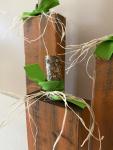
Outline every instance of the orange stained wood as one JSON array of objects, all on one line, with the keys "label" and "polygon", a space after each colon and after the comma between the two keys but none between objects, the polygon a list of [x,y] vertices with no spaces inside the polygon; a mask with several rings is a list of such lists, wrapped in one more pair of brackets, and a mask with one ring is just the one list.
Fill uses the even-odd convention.
[{"label": "orange stained wood", "polygon": [[[100,134],[104,136],[104,140],[102,142],[102,150],[113,150],[113,136],[112,138],[113,132],[113,59],[112,59],[109,61],[105,61],[98,59],[96,61],[96,75],[95,92],[95,97],[93,101],[93,105],[95,112],[96,120],[99,126],[101,132],[102,133]],[[92,140],[91,146],[91,150],[98,150],[99,148],[99,143],[94,140]],[[98,136],[97,132],[97,129],[96,128],[96,133]]]}]

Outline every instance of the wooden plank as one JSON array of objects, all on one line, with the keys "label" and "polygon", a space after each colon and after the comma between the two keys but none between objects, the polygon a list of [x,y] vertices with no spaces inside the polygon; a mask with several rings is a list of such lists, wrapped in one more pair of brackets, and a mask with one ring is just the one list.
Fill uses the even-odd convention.
[{"label": "wooden plank", "polygon": [[[41,16],[37,16],[39,17],[34,17],[29,19],[24,25],[24,36],[29,40],[34,40],[34,42],[28,43],[29,42],[25,41],[25,63],[28,64],[39,63],[42,69],[45,71],[45,62],[46,50],[42,41],[42,39],[36,40],[42,33],[44,28],[45,28],[47,21],[48,18],[43,17],[42,20],[41,20]],[[44,38],[46,46],[49,52],[49,55],[63,54],[64,53],[64,49],[60,46],[58,44],[59,42],[62,46],[65,46],[65,36],[62,42],[60,43],[61,37],[61,33],[59,33],[58,28],[61,32],[61,26],[59,23],[56,27],[56,24],[50,21],[48,24],[43,38]],[[31,81],[27,79],[27,93],[31,93],[35,91],[40,90],[38,86],[37,88],[37,85]],[[53,20],[51,21],[56,21],[57,18],[61,20],[64,24],[65,26],[65,18],[62,16],[58,14],[54,14],[53,16],[52,14]],[[63,62],[62,63],[62,73],[64,76],[64,68],[65,66]],[[61,57],[63,61],[64,60],[64,56],[62,55],[63,56],[58,56]],[[41,21],[41,23],[39,22]]]},{"label": "wooden plank", "polygon": [[[64,114],[64,107],[62,107],[58,105],[48,104],[50,103],[39,102],[38,109],[39,107],[38,114],[39,114],[38,117],[39,117],[37,120],[38,123],[37,124],[39,127],[39,132],[37,138],[37,145],[36,149],[39,150],[45,150],[46,147],[48,150],[52,150],[53,146],[54,143],[56,139],[60,132],[62,124],[62,122]],[[69,109],[68,112],[68,113],[65,126],[64,131],[58,144],[56,147],[56,150],[78,150],[78,132],[79,122],[78,120]],[[43,107],[43,111],[42,109]]]},{"label": "wooden plank", "polygon": [[[109,61],[105,61],[98,59],[96,61],[96,76],[95,93],[95,97],[93,101],[94,111],[95,109],[96,120],[98,123],[101,133],[105,137],[103,142],[102,143],[102,150],[112,150],[113,148],[113,136],[112,138],[113,132],[113,107],[112,109],[113,103],[113,59],[112,59]],[[99,143],[94,140],[92,140],[91,150],[98,150],[99,148]],[[97,131],[96,129],[96,133],[97,135]]]},{"label": "wooden plank", "polygon": [[[40,101],[35,104],[34,104],[30,110],[30,114],[31,113],[36,124],[38,129],[38,132],[36,144],[36,149],[33,145],[34,141],[31,132],[28,114],[27,112],[27,120],[28,138],[29,150],[52,150],[52,146],[60,131],[63,117],[64,113],[64,107],[60,104],[47,103],[47,101]],[[78,139],[79,133],[79,122],[77,118],[73,116],[73,113],[69,110],[68,109],[68,114],[64,131],[60,141],[57,146],[55,150],[78,150],[79,146],[79,137]],[[45,48],[42,42],[42,39],[39,40],[29,44],[25,40],[25,54],[26,64],[39,63],[42,69],[45,71],[45,64],[44,62],[46,54]],[[61,31],[61,27],[59,23],[58,26],[57,26],[51,22],[49,22],[44,36],[45,43],[49,51],[49,55],[55,55],[64,53],[64,49],[63,49],[57,44],[60,43],[61,34],[59,34],[59,28]],[[35,39],[38,35],[39,37],[40,33],[43,29],[47,21],[47,17],[46,19],[45,16],[41,22],[41,26],[39,26],[40,18],[40,16],[31,19],[25,23],[24,28],[24,33],[26,37],[30,39]],[[40,90],[40,88],[35,84],[27,79],[27,93],[30,93],[35,92]],[[57,16],[65,25],[65,18],[58,14],[54,15],[53,14],[53,19],[57,20]],[[64,77],[64,61],[62,64],[62,69],[63,79]],[[64,40],[61,44],[65,47],[65,38],[64,36]],[[65,61],[65,57],[61,56],[62,60]],[[74,108],[77,113],[81,113],[75,108]],[[36,132],[34,127],[33,129],[35,133]]]}]

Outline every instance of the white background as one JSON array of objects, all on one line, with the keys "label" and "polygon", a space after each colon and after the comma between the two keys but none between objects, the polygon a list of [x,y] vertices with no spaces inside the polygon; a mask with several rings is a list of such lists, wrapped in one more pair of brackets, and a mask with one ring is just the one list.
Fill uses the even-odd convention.
[{"label": "white background", "polygon": [[[0,89],[2,90],[11,91],[19,95],[23,95],[25,92],[25,76],[23,68],[24,64],[24,52],[23,37],[17,35],[17,29],[10,30],[9,27],[14,17],[20,15],[23,11],[32,10],[35,5],[36,0],[0,0]],[[113,0],[61,0],[61,6],[57,7],[57,11],[63,14],[67,19],[67,44],[76,44],[84,42],[113,32]],[[0,129],[0,150],[27,150],[27,144],[25,120],[25,116],[24,111],[21,118],[17,111],[14,113],[18,114],[14,122],[13,122],[3,129]],[[69,73],[68,77],[65,78],[70,80],[68,80],[66,89],[71,93],[75,93],[79,96],[90,99],[91,97],[91,89],[89,85],[91,84],[85,73],[84,68],[84,64],[83,64],[76,67],[73,71]],[[0,95],[0,121],[3,117],[2,113],[7,115],[7,110],[13,101],[14,99],[10,98]],[[21,32],[22,34],[22,27]]]}]

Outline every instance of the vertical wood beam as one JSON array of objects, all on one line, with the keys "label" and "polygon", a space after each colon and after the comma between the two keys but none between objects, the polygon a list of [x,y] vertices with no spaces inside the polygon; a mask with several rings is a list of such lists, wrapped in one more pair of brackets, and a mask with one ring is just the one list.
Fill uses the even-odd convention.
[{"label": "vertical wood beam", "polygon": [[[33,145],[34,142],[31,131],[28,113],[26,113],[27,115],[27,120],[28,138],[29,150],[47,150],[52,150],[52,147],[56,139],[60,132],[63,118],[64,114],[64,108],[63,104],[57,103],[51,103],[46,101],[48,100],[43,100],[45,101],[39,101],[33,105],[30,111],[36,124],[38,129],[38,133],[36,139],[36,149]],[[78,119],[72,114],[74,113],[69,110],[68,111],[68,116],[67,116],[65,128],[63,133],[61,139],[56,148],[56,150],[78,150],[79,148],[79,123]],[[25,56],[26,64],[38,63],[45,72],[45,64],[44,62],[46,54],[46,51],[42,41],[42,39],[41,39],[31,43],[30,44],[25,41]],[[60,30],[61,32],[61,27],[59,23],[57,27],[53,22],[49,22],[44,36],[45,43],[49,51],[49,55],[55,55],[64,53],[64,49],[59,46],[58,43],[60,43],[61,35],[62,34],[58,31]],[[40,17],[39,15],[38,17],[34,17],[30,19],[25,23],[24,28],[24,35],[29,39],[34,39],[38,37],[41,33],[44,27],[47,22],[47,18],[44,17],[42,21],[40,26],[39,27]],[[39,91],[40,89],[37,85],[27,79],[27,92],[28,94],[34,92]],[[65,24],[65,18],[58,14],[52,15],[53,19],[53,20],[57,21],[57,17],[59,19]],[[64,78],[64,68],[65,66],[63,62],[62,64],[62,68],[63,80]],[[65,36],[61,44],[65,47]],[[79,114],[81,112],[74,107],[75,111]],[[65,62],[65,59],[62,55],[61,57]],[[33,129],[35,133],[36,132],[34,127]]]},{"label": "vertical wood beam", "polygon": [[[113,59],[112,59],[109,61],[105,61],[98,59],[96,61],[96,76],[95,93],[95,97],[93,101],[93,105],[95,112],[96,120],[98,124],[102,135],[105,137],[102,143],[102,150],[112,150],[113,148],[113,136],[112,138],[113,132],[113,97]],[[98,150],[99,148],[99,143],[92,139],[92,145],[91,150]],[[97,129],[96,128],[95,132],[98,136],[97,132]]]}]

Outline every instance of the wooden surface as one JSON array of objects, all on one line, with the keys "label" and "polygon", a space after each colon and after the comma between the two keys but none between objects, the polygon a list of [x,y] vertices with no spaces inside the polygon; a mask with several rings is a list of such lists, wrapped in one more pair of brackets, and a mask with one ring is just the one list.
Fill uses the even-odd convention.
[{"label": "wooden surface", "polygon": [[[95,97],[93,101],[93,105],[95,112],[97,122],[98,122],[101,133],[101,134],[105,136],[104,141],[102,143],[102,150],[113,150],[113,58],[109,61],[105,61],[97,59],[96,62],[96,76],[95,93]],[[99,144],[93,140],[92,142],[91,149],[92,150],[98,150],[99,148]],[[97,129],[96,132],[97,134]]]},{"label": "wooden surface", "polygon": [[[38,106],[37,104],[38,111],[38,115],[36,118],[39,132],[37,138],[37,142],[36,149],[39,150],[43,150],[47,149],[48,150],[52,150],[53,146],[54,143],[56,139],[60,132],[63,118],[64,114],[64,107],[58,106],[60,105],[55,105],[43,102],[39,102]],[[78,132],[79,122],[78,120],[69,109],[68,112],[68,113],[65,126],[64,131],[58,144],[56,147],[56,150],[78,150],[78,146],[79,144],[78,137],[79,133]]]},{"label": "wooden surface", "polygon": [[[51,150],[54,142],[58,135],[60,131],[64,113],[64,107],[60,104],[55,104],[42,101],[45,99],[41,99],[43,100],[36,103],[30,108],[30,112],[32,115],[36,125],[37,125],[38,131],[37,137],[36,140],[36,148],[33,146],[34,142],[33,137],[31,131],[28,113],[26,113],[27,115],[27,122],[28,138],[29,150]],[[56,148],[56,150],[78,150],[79,148],[79,140],[78,136],[80,135],[79,130],[79,122],[78,120],[69,109],[68,111],[68,116],[67,116],[65,128],[63,133],[61,139]],[[39,63],[42,69],[45,71],[45,64],[44,62],[46,54],[44,46],[42,42],[42,39],[39,40],[29,44],[25,40],[25,54],[26,64]],[[61,34],[59,34],[59,28],[61,31],[61,26],[56,26],[56,25],[49,22],[44,37],[45,42],[47,47],[49,51],[49,55],[55,55],[60,53],[60,54],[64,53],[64,49],[63,49],[56,43],[60,43]],[[44,27],[47,20],[48,19],[44,18],[41,24],[41,29],[39,26],[40,16],[31,19],[25,23],[24,29],[24,33],[27,38],[32,39],[33,39],[40,35],[40,32]],[[41,89],[38,87],[33,83],[27,79],[27,93],[31,93]],[[53,15],[53,19],[57,20],[56,19],[57,17],[62,20],[65,25],[65,18],[59,15]],[[62,63],[62,73],[64,76],[64,63]],[[62,43],[63,46],[65,46],[65,37]],[[74,108],[77,113],[81,113],[75,108]],[[35,134],[36,132],[35,128],[34,127],[33,130]],[[66,60],[62,56],[63,61]]]},{"label": "wooden surface", "polygon": [[[88,134],[88,133],[81,123],[79,123],[79,146],[78,150],[91,150],[89,148],[90,144],[90,140],[87,141],[85,145],[81,148],[81,145],[83,141],[84,141]],[[91,126],[90,125],[90,114],[88,110],[89,109],[84,109],[81,113],[81,117],[82,117],[87,127]],[[86,101],[90,106],[91,104],[91,100],[86,100]]]},{"label": "wooden surface", "polygon": [[[42,21],[40,16],[36,17],[34,17],[29,19],[24,25],[24,36],[29,40],[35,40],[30,43],[26,41],[25,42],[25,63],[28,64],[39,63],[42,69],[45,71],[45,56],[47,55],[46,50],[46,49],[44,46],[42,38],[40,39],[37,38],[41,35],[42,35],[43,31],[43,30],[45,27],[47,22],[47,18],[43,17],[42,19]],[[51,55],[62,54],[64,53],[64,49],[59,46],[58,44],[59,42],[62,46],[65,46],[65,36],[62,42],[60,43],[61,35],[61,34],[58,30],[62,31],[60,24],[56,25],[57,24],[53,23],[50,21],[49,23],[48,21],[47,29],[46,27],[45,33],[43,37],[47,48],[50,56]],[[37,85],[31,81],[27,79],[27,93],[31,93],[36,91],[41,89],[38,88]],[[61,20],[64,24],[65,26],[65,18],[58,14],[52,15],[53,18],[52,21],[56,21],[57,18]],[[62,72],[64,76],[64,63],[63,61],[62,63]],[[64,62],[64,58],[63,54],[62,56],[58,56],[61,57]],[[41,19],[41,24],[40,22]]]}]

